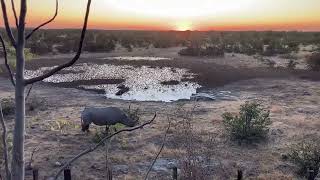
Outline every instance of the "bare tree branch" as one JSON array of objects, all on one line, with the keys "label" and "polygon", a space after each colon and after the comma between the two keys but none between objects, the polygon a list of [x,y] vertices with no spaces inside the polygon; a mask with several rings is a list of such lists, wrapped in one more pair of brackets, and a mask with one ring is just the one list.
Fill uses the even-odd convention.
[{"label": "bare tree branch", "polygon": [[83,26],[81,35],[78,49],[76,54],[71,61],[68,62],[64,64],[62,64],[54,68],[48,72],[40,76],[34,78],[28,79],[25,81],[25,85],[31,84],[42,80],[47,78],[58,72],[63,69],[71,66],[79,59],[82,51],[82,48],[85,37],[86,32],[87,28],[88,19],[90,10],[91,0],[88,0],[86,12],[85,18]]},{"label": "bare tree branch", "polygon": [[75,161],[81,157],[89,153],[94,151],[101,146],[104,145],[104,142],[109,139],[116,135],[121,133],[124,132],[128,132],[135,131],[135,130],[144,128],[144,126],[151,124],[155,119],[157,115],[156,112],[155,114],[151,120],[144,123],[139,126],[131,128],[125,129],[123,129],[112,134],[103,138],[101,141],[94,146],[85,150],[74,157],[67,162],[60,168],[55,177],[55,180],[57,180],[59,176],[63,171],[65,168],[69,166]]},{"label": "bare tree branch", "polygon": [[30,32],[26,37],[26,39],[29,39],[33,34],[35,32],[42,27],[52,22],[56,18],[58,14],[58,10],[59,6],[58,0],[56,0],[56,6],[55,13],[53,17],[47,21],[41,24]]},{"label": "bare tree branch", "polygon": [[166,131],[165,130],[165,134],[163,139],[162,144],[159,150],[159,151],[154,159],[147,172],[145,176],[144,180],[147,180],[148,176],[152,169],[156,161],[160,155],[165,145],[167,137],[167,135],[171,126],[171,123],[170,120]]},{"label": "bare tree branch", "polygon": [[16,41],[13,34],[11,29],[10,26],[7,13],[6,5],[4,1],[5,0],[0,0],[1,4],[2,11],[4,24],[6,31],[12,45],[12,46],[16,48]]},{"label": "bare tree branch", "polygon": [[33,148],[30,158],[30,160],[27,167],[29,168],[33,168],[33,164],[34,160],[33,158],[35,153],[38,152],[39,148],[40,150],[40,143],[35,147]]},{"label": "bare tree branch", "polygon": [[29,97],[34,84],[31,84],[31,85],[27,93],[25,100],[26,103]]},{"label": "bare tree branch", "polygon": [[8,71],[11,82],[14,87],[15,85],[15,83],[13,74],[10,67],[8,63],[8,57],[6,47],[3,39],[0,33],[0,41],[2,45],[4,55],[5,65]]},{"label": "bare tree branch", "polygon": [[1,102],[0,103],[0,121],[2,128],[2,139],[4,155],[5,166],[6,176],[8,180],[12,179],[11,178],[11,173],[9,167],[8,149],[7,144],[7,132],[6,125],[4,120],[4,116],[3,114]]},{"label": "bare tree branch", "polygon": [[15,7],[14,0],[11,0],[11,4],[13,13],[14,15],[16,26],[18,29],[18,23],[19,25],[17,15]]}]

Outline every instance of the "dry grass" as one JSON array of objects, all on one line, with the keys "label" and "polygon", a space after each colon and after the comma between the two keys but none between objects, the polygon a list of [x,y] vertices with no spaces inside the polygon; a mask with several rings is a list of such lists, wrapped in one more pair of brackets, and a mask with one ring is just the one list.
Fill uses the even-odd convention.
[{"label": "dry grass", "polygon": [[[209,102],[180,102],[168,103],[146,102],[131,102],[141,109],[141,122],[148,120],[156,110],[159,114],[154,124],[145,128],[132,133],[124,134],[113,139],[110,146],[110,160],[114,168],[114,176],[118,179],[141,179],[151,162],[161,143],[163,132],[167,124],[168,114],[176,124],[169,134],[167,143],[160,157],[162,159],[176,160],[184,163],[188,155],[196,160],[195,165],[206,163],[212,166],[214,171],[210,171],[212,179],[235,179],[238,168],[243,170],[245,179],[280,179],[301,178],[292,171],[298,168],[287,161],[281,159],[282,154],[287,153],[291,144],[295,144],[309,134],[319,134],[320,120],[319,110],[320,94],[319,82],[315,82],[299,79],[279,73],[271,76],[272,72],[255,72],[261,69],[249,71],[240,68],[236,70],[228,66],[220,65],[215,66],[215,62],[222,64],[226,63],[242,66],[236,58],[229,60],[225,59],[178,59],[177,61],[153,62],[148,64],[159,66],[166,66],[189,67],[192,71],[201,73],[198,80],[209,87],[215,87],[240,80],[262,77],[270,77],[265,79],[254,79],[238,82],[213,89],[217,91],[224,90],[233,92],[237,98],[231,101],[227,100],[220,100]],[[35,157],[34,166],[40,168],[40,179],[44,179],[44,176],[51,176],[57,169],[55,162],[64,162],[83,150],[94,144],[91,140],[95,130],[88,134],[83,133],[76,125],[80,125],[80,112],[86,106],[114,106],[122,108],[128,108],[129,102],[102,98],[91,93],[73,89],[65,89],[40,85],[34,89],[37,96],[46,98],[48,106],[44,109],[36,108],[27,118],[31,125],[27,128],[26,143],[26,159],[29,159],[33,148],[41,141],[41,147]],[[226,133],[223,129],[223,120],[220,116],[225,112],[237,113],[241,104],[248,100],[257,99],[261,99],[266,107],[270,107],[270,117],[273,119],[267,141],[259,144],[253,144],[249,146],[240,146],[236,143],[229,141]],[[105,179],[105,168],[104,149],[101,149],[82,158],[71,166],[74,179]],[[48,125],[60,119],[74,125],[64,127],[63,134],[58,130],[51,130]],[[151,179],[170,179],[171,170],[152,171]],[[7,96],[12,89],[7,88],[11,85],[0,78],[0,96]],[[185,111],[193,111],[191,126],[182,126],[185,116]],[[58,63],[64,59],[37,61],[40,65],[51,65]],[[10,116],[6,119],[11,130],[13,117]],[[187,137],[185,129],[191,129],[191,133]],[[144,62],[130,62],[142,66]],[[83,58],[81,62],[87,62],[89,58]],[[119,170],[117,166],[127,166]],[[29,173],[26,179],[31,179],[30,172]],[[210,161],[200,157],[209,157]],[[206,61],[205,66],[199,62]],[[180,171],[184,167],[179,164]],[[271,78],[276,76],[282,79]]]}]

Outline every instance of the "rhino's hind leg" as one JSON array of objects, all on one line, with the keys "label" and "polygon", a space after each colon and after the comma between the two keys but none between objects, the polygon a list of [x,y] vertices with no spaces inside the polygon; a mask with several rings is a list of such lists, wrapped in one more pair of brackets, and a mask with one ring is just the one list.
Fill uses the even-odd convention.
[{"label": "rhino's hind leg", "polygon": [[109,125],[106,125],[105,132],[106,136],[110,135],[109,134],[109,128],[110,130]]}]

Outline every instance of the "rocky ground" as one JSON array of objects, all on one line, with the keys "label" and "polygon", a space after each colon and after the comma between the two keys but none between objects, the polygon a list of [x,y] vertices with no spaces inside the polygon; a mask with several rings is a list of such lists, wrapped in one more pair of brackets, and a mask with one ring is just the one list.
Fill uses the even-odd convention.
[{"label": "rocky ground", "polygon": [[[288,153],[290,145],[309,137],[320,137],[320,84],[316,75],[300,70],[295,72],[287,70],[266,68],[254,59],[250,63],[237,56],[223,59],[205,58],[181,58],[176,56],[171,49],[150,53],[154,56],[174,58],[176,60],[146,62],[142,61],[118,61],[118,65],[127,64],[165,66],[185,67],[200,75],[195,80],[212,92],[229,91],[234,95],[232,99],[218,99],[214,101],[181,101],[169,103],[159,102],[139,102],[107,99],[101,95],[76,89],[50,86],[41,82],[35,85],[29,99],[36,99],[41,100],[41,106],[27,112],[26,153],[26,162],[30,161],[31,153],[36,149],[33,159],[32,167],[39,168],[40,179],[46,179],[54,174],[62,164],[80,152],[94,145],[100,128],[94,127],[88,135],[80,131],[80,112],[87,106],[114,106],[126,109],[130,105],[141,110],[141,121],[149,121],[156,111],[158,115],[153,124],[140,130],[119,135],[111,140],[108,157],[115,179],[142,179],[161,145],[164,133],[168,125],[168,119],[172,122],[165,147],[150,174],[150,179],[170,179],[171,171],[168,167],[168,163],[172,162],[177,164],[180,170],[182,166],[181,162],[185,161],[185,153],[187,148],[193,148],[194,156],[201,160],[200,164],[213,179],[234,179],[238,169],[242,169],[246,179],[301,179],[295,172],[296,166],[282,158],[284,154]],[[270,109],[272,123],[267,141],[249,145],[240,144],[230,141],[224,129],[221,115],[225,112],[238,112],[240,105],[249,100],[257,100],[262,103],[264,107]],[[106,179],[105,163],[105,149],[103,147],[85,156],[71,165],[73,179]],[[2,77],[0,81],[0,98],[13,97],[13,89],[7,79]],[[183,114],[193,114],[187,118],[192,126],[188,130],[193,132],[192,141],[183,141],[186,135],[182,133],[185,126],[181,126],[181,120],[186,119]],[[51,65],[61,62],[66,59],[61,57],[52,60],[43,58],[33,62],[40,66]],[[105,63],[116,64],[116,60],[107,62],[101,59],[104,55],[96,55],[95,58],[84,57],[80,62],[84,62],[90,60],[96,63]],[[6,121],[12,129],[13,116],[6,116]],[[31,171],[27,171],[27,179],[31,179]],[[35,67],[31,63],[28,68]]]}]

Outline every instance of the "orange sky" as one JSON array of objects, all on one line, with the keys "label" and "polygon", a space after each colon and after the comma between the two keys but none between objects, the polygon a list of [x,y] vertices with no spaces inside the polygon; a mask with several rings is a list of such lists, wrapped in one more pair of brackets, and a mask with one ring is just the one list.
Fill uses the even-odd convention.
[{"label": "orange sky", "polygon": [[[293,30],[320,31],[320,0],[93,0],[92,4],[89,28],[100,29],[128,29],[151,30],[250,30]],[[81,27],[82,21],[84,15],[86,0],[59,0],[60,3],[59,14],[56,20],[51,24],[46,28],[77,28]],[[27,26],[35,26],[49,18],[54,12],[55,0],[28,0],[29,8],[27,19]],[[10,1],[6,0],[9,11],[10,9]],[[15,0],[18,7],[20,0]],[[2,26],[3,22],[1,17],[0,25]]]}]

